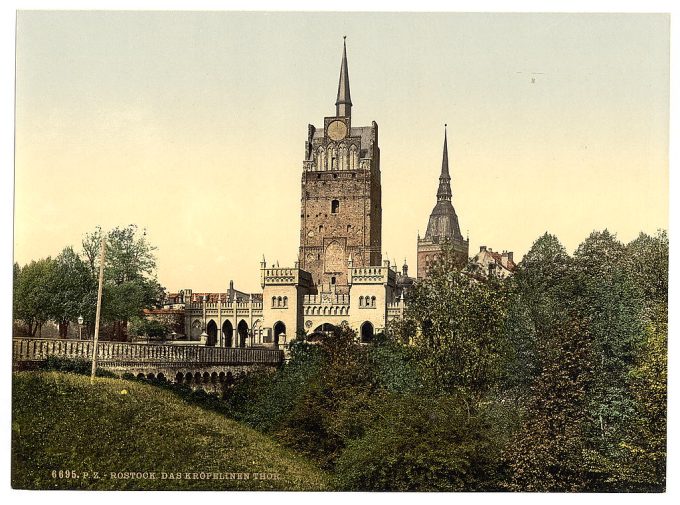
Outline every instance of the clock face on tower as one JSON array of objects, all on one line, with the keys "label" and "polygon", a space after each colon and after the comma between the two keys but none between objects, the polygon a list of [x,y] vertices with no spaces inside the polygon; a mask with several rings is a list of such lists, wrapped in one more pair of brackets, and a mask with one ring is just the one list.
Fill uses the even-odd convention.
[{"label": "clock face on tower", "polygon": [[328,124],[327,131],[328,137],[335,141],[341,140],[345,138],[347,134],[347,126],[343,121],[335,120]]}]

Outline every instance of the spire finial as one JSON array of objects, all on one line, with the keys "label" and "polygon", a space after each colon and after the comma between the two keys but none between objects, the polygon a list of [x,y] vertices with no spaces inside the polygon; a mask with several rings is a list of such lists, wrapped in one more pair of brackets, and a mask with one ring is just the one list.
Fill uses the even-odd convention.
[{"label": "spire finial", "polygon": [[445,124],[445,134],[443,150],[442,167],[439,179],[439,186],[437,194],[437,200],[451,200],[452,194],[450,184],[451,178],[449,174],[448,158],[447,135],[447,124]]},{"label": "spire finial", "polygon": [[336,106],[336,117],[347,117],[351,116],[351,110],[352,104],[350,94],[350,90],[348,70],[346,50],[346,34],[343,38],[343,51],[338,89],[337,99],[335,104]]}]

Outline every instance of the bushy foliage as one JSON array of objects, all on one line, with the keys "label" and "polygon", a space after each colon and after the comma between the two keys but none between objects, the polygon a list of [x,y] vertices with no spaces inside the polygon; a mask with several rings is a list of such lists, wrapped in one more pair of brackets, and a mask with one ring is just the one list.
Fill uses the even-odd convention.
[{"label": "bushy foliage", "polygon": [[130,333],[133,335],[142,336],[146,336],[153,339],[163,339],[172,331],[169,325],[163,322],[153,319],[148,319],[140,317],[133,317],[130,322]]},{"label": "bushy foliage", "polygon": [[[92,361],[84,358],[64,358],[56,356],[49,356],[46,360],[40,364],[39,368],[42,370],[49,370],[91,376]],[[96,371],[96,376],[101,377],[116,377],[116,375],[109,371],[98,367]]]},{"label": "bushy foliage", "polygon": [[413,322],[418,330],[414,339],[418,365],[426,383],[438,391],[455,394],[468,399],[475,405],[497,384],[503,372],[505,362],[510,351],[509,343],[503,330],[507,307],[507,294],[503,284],[492,278],[483,283],[455,268],[456,258],[451,246],[445,245],[439,262],[434,265],[426,279],[414,285],[407,298],[408,303],[404,318]]},{"label": "bushy foliage", "polygon": [[345,490],[366,491],[478,491],[495,489],[500,449],[503,443],[502,426],[492,414],[490,406],[480,408],[474,415],[470,414],[467,403],[451,395],[427,396],[417,394],[395,395],[384,395],[374,405],[376,421],[370,425],[363,437],[351,441],[337,462],[337,472],[340,488]]},{"label": "bushy foliage", "polygon": [[22,321],[26,325],[29,336],[33,337],[39,334],[41,328],[50,318],[53,311],[53,300],[50,288],[53,282],[56,265],[54,260],[49,257],[28,264],[22,267],[15,263],[14,270],[13,303],[13,319]]},{"label": "bushy foliage", "polygon": [[[512,280],[513,304],[507,326],[516,354],[507,392],[516,402],[522,420],[503,456],[509,469],[508,489],[519,490],[568,491],[634,491],[662,489],[665,482],[665,380],[652,377],[651,370],[662,376],[666,361],[664,340],[667,306],[667,239],[663,232],[654,238],[642,235],[626,247],[606,230],[592,233],[577,249],[573,258],[568,257],[554,237],[545,234],[533,245]],[[646,403],[645,395],[654,397],[654,404]]]},{"label": "bushy foliage", "polygon": [[545,233],[533,245],[510,278],[504,280],[473,275],[454,269],[455,258],[448,245],[427,279],[417,282],[409,292],[404,318],[393,322],[369,344],[359,344],[356,334],[344,326],[329,334],[298,335],[290,345],[289,360],[273,373],[251,373],[226,387],[223,398],[185,386],[155,381],[189,401],[249,424],[334,472],[340,490],[479,491],[661,491],[665,488],[668,277],[668,240],[664,231],[653,237],[642,235],[626,246],[607,230],[590,234],[571,257],[555,236]]}]

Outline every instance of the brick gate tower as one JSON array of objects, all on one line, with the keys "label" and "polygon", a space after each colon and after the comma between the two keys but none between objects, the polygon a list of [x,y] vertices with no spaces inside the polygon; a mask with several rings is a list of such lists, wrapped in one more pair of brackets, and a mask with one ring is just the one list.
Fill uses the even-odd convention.
[{"label": "brick gate tower", "polygon": [[380,164],[380,153],[378,145],[378,126],[375,121],[369,126],[352,126],[350,88],[347,62],[346,47],[343,41],[343,51],[337,97],[335,115],[324,118],[323,129],[309,124],[301,184],[301,217],[299,267],[311,274],[313,282],[319,291],[348,292],[348,266],[350,262],[354,267],[381,266],[381,228],[382,222]]}]

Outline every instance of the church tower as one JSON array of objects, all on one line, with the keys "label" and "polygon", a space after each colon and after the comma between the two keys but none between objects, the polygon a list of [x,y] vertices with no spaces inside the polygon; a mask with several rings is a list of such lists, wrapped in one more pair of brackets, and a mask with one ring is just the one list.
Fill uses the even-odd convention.
[{"label": "church tower", "polygon": [[464,268],[468,261],[469,241],[464,239],[461,233],[457,215],[452,203],[451,178],[449,172],[447,137],[445,124],[445,132],[442,165],[437,194],[437,202],[430,216],[425,237],[422,239],[418,236],[417,253],[417,278],[421,279],[426,277],[429,269],[441,253],[441,246],[443,242],[447,241],[452,245],[456,259],[456,263],[459,268]]},{"label": "church tower", "polygon": [[350,263],[355,267],[381,265],[381,227],[382,223],[380,165],[380,153],[378,145],[378,126],[375,121],[369,126],[353,126],[352,121],[352,105],[345,43],[344,42],[337,96],[335,114],[324,118],[323,129],[309,124],[301,184],[301,217],[299,267],[311,274],[313,282],[319,291],[348,292],[348,267]]}]

